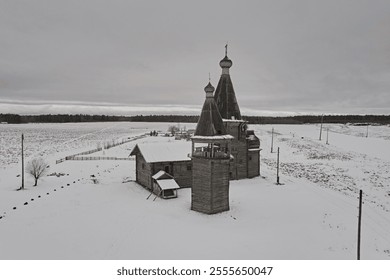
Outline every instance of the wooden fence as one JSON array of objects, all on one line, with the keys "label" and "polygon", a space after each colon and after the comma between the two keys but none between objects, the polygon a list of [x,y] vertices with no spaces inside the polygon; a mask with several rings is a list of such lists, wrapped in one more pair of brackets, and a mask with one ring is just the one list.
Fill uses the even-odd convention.
[{"label": "wooden fence", "polygon": [[127,158],[111,157],[102,157],[96,156],[94,157],[75,157],[67,159],[68,160],[134,160],[134,158]]},{"label": "wooden fence", "polygon": [[[56,160],[56,164],[62,163],[63,162],[67,160],[133,160],[133,158],[128,158],[108,157],[79,157],[82,155],[86,155],[101,151],[104,149],[101,147],[98,148],[79,153],[67,156],[58,160]],[[140,135],[117,142],[111,143],[108,145],[104,145],[104,148],[107,149],[114,147],[143,138],[147,136],[147,134],[143,134],[145,135]]]}]

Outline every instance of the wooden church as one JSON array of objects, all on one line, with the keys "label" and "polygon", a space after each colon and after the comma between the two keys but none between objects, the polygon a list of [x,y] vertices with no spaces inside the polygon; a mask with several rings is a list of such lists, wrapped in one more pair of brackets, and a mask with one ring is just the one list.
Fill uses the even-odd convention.
[{"label": "wooden church", "polygon": [[[252,130],[248,130],[247,123],[242,118],[230,76],[229,70],[233,63],[227,56],[227,44],[225,50],[225,56],[220,62],[222,73],[215,92],[210,82],[205,88],[206,96],[192,141],[192,153],[178,152],[182,149],[171,149],[172,153],[162,153],[160,146],[159,151],[160,156],[166,154],[163,158],[155,159],[145,160],[151,148],[137,145],[131,154],[136,156],[136,166],[137,182],[153,191],[153,186],[159,182],[153,178],[161,170],[165,172],[169,179],[176,180],[180,187],[191,187],[191,209],[202,213],[213,214],[229,210],[229,180],[236,180],[259,176],[260,168],[260,142]],[[156,188],[157,192],[171,194],[176,198],[176,193],[163,189],[160,185],[160,189]]]},{"label": "wooden church", "polygon": [[246,178],[252,178],[260,175],[260,158],[259,154],[260,150],[260,143],[259,138],[255,135],[253,130],[248,130],[247,121],[243,120],[240,111],[237,101],[233,85],[229,71],[233,64],[227,55],[227,44],[225,47],[225,56],[220,62],[220,66],[223,70],[214,95],[214,99],[222,118],[225,129],[228,134],[233,136],[231,154],[233,159],[230,165],[230,179],[236,180]]}]

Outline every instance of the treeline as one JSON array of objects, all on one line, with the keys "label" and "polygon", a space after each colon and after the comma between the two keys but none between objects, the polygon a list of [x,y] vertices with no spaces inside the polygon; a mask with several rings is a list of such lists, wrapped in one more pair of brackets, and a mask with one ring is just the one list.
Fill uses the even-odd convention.
[{"label": "treeline", "polygon": [[0,122],[7,123],[13,123],[17,124],[22,123],[57,123],[80,122],[114,122],[121,121],[144,122],[165,122],[196,123],[199,116],[173,115],[150,115],[142,116],[144,115],[128,116],[119,116],[97,115],[90,115],[80,114],[72,115],[66,114],[50,115],[52,114],[44,115],[28,115],[6,114],[0,114]]},{"label": "treeline", "polygon": [[117,116],[97,115],[93,115],[75,114],[77,115],[62,114],[50,115],[52,114],[44,115],[27,115],[5,114],[0,114],[0,122],[14,123],[18,124],[19,123],[57,123],[80,122],[102,122],[129,121],[127,117]]},{"label": "treeline", "polygon": [[[251,124],[301,124],[320,123],[322,116],[304,115],[299,116],[277,117],[248,116],[242,117],[246,120]],[[328,115],[323,115],[323,123],[351,123],[358,124],[369,123],[386,124],[390,124],[390,115]]]},{"label": "treeline", "polygon": [[[120,116],[96,115],[86,115],[82,114],[72,115],[67,114],[49,115],[28,115],[6,114],[0,114],[0,122],[5,123],[57,123],[80,122],[114,122],[121,121],[144,122],[163,122],[186,123],[197,123],[199,116],[177,115],[152,115]],[[243,116],[243,119],[247,121],[251,124],[297,124],[320,123],[322,116],[306,115],[300,116],[278,117],[248,116]],[[352,123],[356,124],[363,123],[367,123],[390,124],[390,115],[323,115],[323,123]]]}]

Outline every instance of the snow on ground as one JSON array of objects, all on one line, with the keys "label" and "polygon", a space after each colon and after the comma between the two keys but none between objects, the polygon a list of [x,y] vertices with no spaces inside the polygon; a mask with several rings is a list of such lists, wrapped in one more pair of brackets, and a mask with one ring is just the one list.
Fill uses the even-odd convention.
[{"label": "snow on ground", "polygon": [[[362,242],[362,259],[390,259],[390,195],[389,180],[388,127],[375,127],[377,133],[367,138],[355,133],[358,128],[344,128],[340,125],[330,125],[329,145],[325,144],[326,132],[322,141],[318,141],[319,125],[286,125],[274,126],[276,134],[274,147],[281,149],[281,185],[276,185],[276,153],[270,153],[271,125],[250,126],[262,140],[261,177],[230,182],[230,211],[215,215],[204,215],[190,210],[191,189],[179,189],[177,199],[167,200],[148,198],[149,192],[135,183],[135,161],[67,161],[58,165],[52,164],[49,172],[65,173],[63,177],[49,176],[42,179],[37,187],[33,187],[31,178],[27,179],[27,191],[14,191],[20,184],[20,178],[15,176],[16,166],[0,169],[0,217],[0,259],[356,259],[358,201],[357,190],[361,188],[365,193],[363,209]],[[148,137],[90,155],[126,157],[136,143],[176,141],[169,137]],[[142,124],[144,128],[140,134],[156,129],[166,130],[168,124]],[[52,152],[49,157],[62,157],[47,143],[46,148]],[[108,140],[117,136],[113,131],[108,136]],[[80,151],[80,146],[65,152]],[[119,138],[128,134],[117,133]],[[136,135],[129,131],[129,136]]]},{"label": "snow on ground", "polygon": [[156,123],[112,122],[94,123],[54,123],[14,124],[0,125],[0,168],[7,168],[20,162],[21,140],[21,134],[24,133],[25,155],[27,159],[39,156],[52,159],[53,154],[57,159],[79,152],[94,149],[107,143],[150,132],[152,130],[163,129],[165,132],[170,124],[164,123],[154,124]]}]

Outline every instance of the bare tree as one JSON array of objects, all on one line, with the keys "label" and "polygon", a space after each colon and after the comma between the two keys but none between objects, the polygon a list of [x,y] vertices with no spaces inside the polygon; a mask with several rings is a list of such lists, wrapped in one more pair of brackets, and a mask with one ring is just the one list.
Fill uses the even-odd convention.
[{"label": "bare tree", "polygon": [[169,126],[168,131],[169,132],[173,135],[175,135],[176,132],[180,130],[179,129],[177,126],[173,125],[171,126]]},{"label": "bare tree", "polygon": [[26,169],[27,173],[33,176],[35,180],[35,182],[34,186],[37,186],[38,179],[44,175],[45,175],[48,170],[48,164],[41,158],[34,158],[34,159],[30,161],[27,165]]}]

